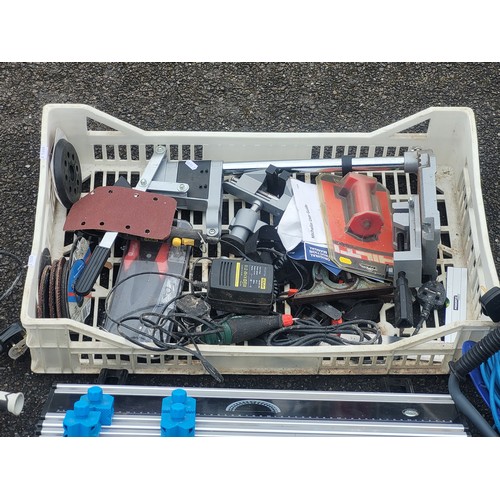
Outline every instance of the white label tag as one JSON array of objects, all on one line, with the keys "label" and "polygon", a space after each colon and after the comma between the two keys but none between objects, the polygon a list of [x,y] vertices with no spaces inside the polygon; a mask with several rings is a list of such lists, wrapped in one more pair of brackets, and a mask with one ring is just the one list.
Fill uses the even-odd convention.
[{"label": "white label tag", "polygon": [[43,145],[40,148],[40,160],[46,160],[48,157],[48,147]]},{"label": "white label tag", "polygon": [[199,167],[198,166],[194,161],[190,160],[186,160],[185,163],[191,170],[195,170]]},{"label": "white label tag", "polygon": [[29,256],[28,261],[28,267],[34,267],[36,263],[36,255],[33,255],[33,254]]}]

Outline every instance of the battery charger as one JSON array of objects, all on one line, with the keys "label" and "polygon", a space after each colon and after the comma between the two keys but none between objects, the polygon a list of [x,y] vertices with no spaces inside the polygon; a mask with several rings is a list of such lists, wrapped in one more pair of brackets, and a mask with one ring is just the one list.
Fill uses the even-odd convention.
[{"label": "battery charger", "polygon": [[272,311],[274,300],[274,270],[272,265],[263,263],[226,258],[213,259],[210,272],[207,296],[207,301],[214,309],[241,314],[256,314],[267,315]]}]

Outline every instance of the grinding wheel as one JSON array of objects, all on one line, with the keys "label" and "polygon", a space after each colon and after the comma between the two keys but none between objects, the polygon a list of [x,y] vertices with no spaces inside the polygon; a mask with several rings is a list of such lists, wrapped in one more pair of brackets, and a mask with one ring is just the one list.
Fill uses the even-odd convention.
[{"label": "grinding wheel", "polygon": [[64,287],[64,274],[67,269],[67,261],[65,257],[61,257],[56,263],[55,274],[54,290],[55,304],[55,318],[62,318],[66,317],[64,307],[64,305],[67,301],[67,296],[66,291]]},{"label": "grinding wheel", "polygon": [[67,291],[68,284],[69,268],[69,261],[65,259],[61,273],[61,279],[60,288],[61,298],[60,303],[61,311],[61,316],[59,317],[65,318],[70,318],[69,311],[69,307]]},{"label": "grinding wheel", "polygon": [[48,264],[44,266],[44,267],[40,276],[39,282],[37,302],[37,318],[49,318],[49,286],[51,266],[52,265]]},{"label": "grinding wheel", "polygon": [[82,192],[82,176],[80,162],[76,151],[73,145],[66,140],[61,138],[55,145],[53,155],[53,175],[57,197],[64,207],[68,209],[77,201],[79,200]]},{"label": "grinding wheel", "polygon": [[48,297],[49,313],[48,318],[56,318],[56,295],[55,293],[56,273],[58,261],[54,261],[50,269]]}]

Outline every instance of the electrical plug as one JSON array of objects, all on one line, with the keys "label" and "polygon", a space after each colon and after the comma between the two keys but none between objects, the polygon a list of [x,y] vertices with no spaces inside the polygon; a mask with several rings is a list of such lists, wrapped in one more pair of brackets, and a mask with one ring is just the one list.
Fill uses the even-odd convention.
[{"label": "electrical plug", "polygon": [[447,300],[445,287],[442,283],[436,280],[432,280],[425,283],[417,290],[417,299],[422,307],[419,321],[413,333],[413,335],[417,334],[425,321],[426,321],[433,310],[444,306]]},{"label": "electrical plug", "polygon": [[5,351],[8,351],[8,354],[11,359],[16,359],[25,353],[28,349],[25,338],[26,336],[26,331],[20,322],[16,322],[0,333],[0,354]]}]

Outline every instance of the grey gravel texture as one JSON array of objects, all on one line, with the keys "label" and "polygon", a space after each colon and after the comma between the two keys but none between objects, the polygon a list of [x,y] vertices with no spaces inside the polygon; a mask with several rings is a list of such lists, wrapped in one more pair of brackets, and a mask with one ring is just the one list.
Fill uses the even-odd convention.
[{"label": "grey gravel texture", "polygon": [[[1,214],[0,249],[16,254],[26,263],[30,254],[37,197],[41,117],[43,105],[50,103],[85,103],[145,130],[176,130],[290,132],[370,132],[432,106],[466,106],[473,109],[476,116],[482,187],[490,242],[498,273],[500,266],[500,205],[498,193],[500,167],[499,150],[500,66],[495,63],[0,63],[0,122]],[[29,354],[14,362],[4,354],[0,355],[0,389],[24,393],[26,401],[22,415],[16,417],[5,412],[0,413],[0,436],[32,436],[52,384],[56,382],[94,383],[96,376],[40,375],[31,373]],[[278,377],[226,376],[223,386],[285,389],[387,391],[394,379],[383,377],[284,376]],[[209,376],[189,377],[163,376],[151,377],[130,375],[128,383],[181,386],[217,386]],[[24,281],[20,281],[13,294],[0,304],[0,330],[19,320]],[[416,392],[447,392],[447,377],[423,376],[410,378]],[[468,381],[463,389],[488,418],[485,408]],[[1,289],[5,291],[12,279],[12,272],[4,268],[0,280]]]}]

